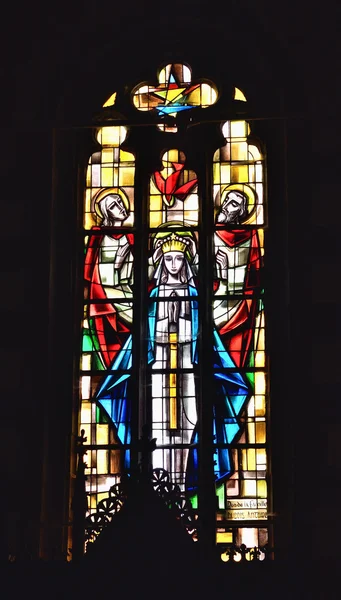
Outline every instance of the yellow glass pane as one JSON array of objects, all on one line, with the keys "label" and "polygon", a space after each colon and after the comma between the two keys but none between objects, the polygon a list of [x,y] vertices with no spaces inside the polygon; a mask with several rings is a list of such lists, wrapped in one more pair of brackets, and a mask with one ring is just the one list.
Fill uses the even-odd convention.
[{"label": "yellow glass pane", "polygon": [[127,132],[125,127],[119,126],[121,127],[104,127],[99,130],[97,138],[99,142],[102,146],[109,146],[118,147],[124,140],[126,136]]},{"label": "yellow glass pane", "polygon": [[209,106],[216,102],[217,96],[217,94],[215,90],[209,84],[205,83],[204,82],[201,86],[201,105],[204,106]]},{"label": "yellow glass pane", "polygon": [[234,98],[235,100],[244,101],[246,102],[247,101],[245,96],[243,92],[240,89],[235,87],[234,92]]},{"label": "yellow glass pane", "polygon": [[247,470],[247,451],[246,449],[242,449],[242,468],[243,470]]},{"label": "yellow glass pane", "polygon": [[255,497],[257,494],[257,484],[256,480],[250,480],[242,480],[241,483],[241,495],[244,497]]},{"label": "yellow glass pane", "polygon": [[238,138],[242,138],[247,136],[247,123],[244,121],[231,121],[231,138],[237,137]]},{"label": "yellow glass pane", "polygon": [[219,184],[220,182],[220,163],[218,162],[214,162],[213,165],[213,183],[215,184]]},{"label": "yellow glass pane", "polygon": [[220,161],[220,150],[216,150],[213,157],[213,161],[215,162]]},{"label": "yellow glass pane", "polygon": [[[257,331],[258,337],[257,335],[258,339],[257,348],[260,350],[264,350],[265,348],[265,332],[264,327],[262,327]],[[263,318],[262,319],[262,323],[263,325],[264,318]],[[264,317],[264,314],[262,313],[263,316]]]},{"label": "yellow glass pane", "polygon": [[97,495],[95,494],[91,494],[90,497],[90,508],[92,509],[96,509],[97,507]]},{"label": "yellow glass pane", "polygon": [[149,218],[150,223],[150,227],[158,227],[162,222],[162,212],[160,211],[158,212],[150,212],[150,220]]},{"label": "yellow glass pane", "polygon": [[109,443],[109,428],[108,424],[97,424],[96,427],[96,443],[99,444],[105,444]]},{"label": "yellow glass pane", "polygon": [[91,186],[91,166],[90,164],[87,168],[86,177],[86,186],[89,187]]},{"label": "yellow glass pane", "polygon": [[266,480],[257,480],[257,496],[261,498],[266,498],[267,496],[267,484]]},{"label": "yellow glass pane", "polygon": [[266,466],[267,462],[266,450],[262,448],[263,449],[257,449],[256,452],[257,467],[262,467]]},{"label": "yellow glass pane", "polygon": [[114,171],[113,184],[114,187],[118,187],[119,185],[119,169],[118,167],[114,167]]},{"label": "yellow glass pane", "polygon": [[103,107],[108,107],[114,105],[116,101],[117,92],[114,92],[107,100],[103,105]]},{"label": "yellow glass pane", "polygon": [[159,193],[159,195],[154,195],[150,196],[150,210],[153,211],[160,211],[162,208],[162,197]]},{"label": "yellow glass pane", "polygon": [[254,443],[256,442],[255,435],[255,424],[253,423],[248,423],[248,433],[249,441],[250,443]]},{"label": "yellow glass pane", "polygon": [[97,473],[100,474],[106,474],[108,471],[108,450],[98,450],[97,453]]},{"label": "yellow glass pane", "polygon": [[89,353],[85,353],[87,354],[83,354],[81,360],[81,369],[86,371],[91,369],[91,354]]},{"label": "yellow glass pane", "polygon": [[95,226],[95,221],[93,215],[90,213],[85,213],[84,218],[84,225],[85,229],[90,229],[94,224]]},{"label": "yellow glass pane", "polygon": [[265,396],[263,395],[258,395],[256,396],[255,397],[255,415],[258,417],[265,416]]},{"label": "yellow glass pane", "polygon": [[239,160],[246,161],[248,157],[248,150],[247,143],[245,142],[232,142],[231,145],[231,160],[235,161]]},{"label": "yellow glass pane", "polygon": [[97,503],[104,499],[108,498],[108,492],[101,492],[97,494]]},{"label": "yellow glass pane", "polygon": [[255,394],[259,395],[260,394],[265,394],[266,390],[266,386],[265,373],[263,372],[256,372],[255,375]]},{"label": "yellow glass pane", "polygon": [[255,367],[265,367],[265,352],[263,351],[257,351],[255,357]]},{"label": "yellow glass pane", "polygon": [[122,150],[120,150],[120,152],[119,156],[120,162],[133,162],[134,164],[135,159],[134,155],[132,153]]},{"label": "yellow glass pane", "polygon": [[82,402],[81,407],[81,416],[80,420],[82,425],[91,423],[91,403],[89,402]]},{"label": "yellow glass pane", "polygon": [[[264,230],[262,229],[258,229],[258,236],[261,249],[262,248],[264,247]],[[265,344],[264,347],[265,349]]]},{"label": "yellow glass pane", "polygon": [[154,182],[153,178],[150,179],[149,192],[150,196],[157,195],[159,194],[159,191],[156,186]]},{"label": "yellow glass pane", "polygon": [[255,449],[248,449],[247,452],[247,465],[248,463],[247,469],[252,471],[256,470],[256,454]]},{"label": "yellow glass pane", "polygon": [[[179,151],[176,149],[170,149],[163,157],[163,159],[172,162],[180,162],[179,159]],[[171,168],[171,171],[173,171],[173,168]]]},{"label": "yellow glass pane", "polygon": [[217,532],[216,535],[216,542],[219,543],[233,543],[233,533],[231,532]]},{"label": "yellow glass pane", "polygon": [[249,145],[250,160],[258,160],[262,159],[262,156],[258,148],[254,145]]},{"label": "yellow glass pane", "polygon": [[113,171],[111,167],[109,168],[103,168],[102,166],[101,173],[101,182],[103,187],[111,187],[113,184]]},{"label": "yellow glass pane", "polygon": [[[231,169],[230,165],[222,164],[221,163],[220,174],[221,180],[221,184],[229,184],[231,181]],[[239,168],[237,167],[232,167],[232,169],[235,168]]]},{"label": "yellow glass pane", "polygon": [[266,426],[265,421],[255,422],[256,434],[256,443],[265,443],[266,441]]},{"label": "yellow glass pane", "polygon": [[134,177],[135,171],[134,167],[125,167],[120,169],[119,180],[119,185],[122,186],[133,186],[134,184]]},{"label": "yellow glass pane", "polygon": [[113,163],[114,155],[114,153],[113,148],[103,148],[103,149],[101,153],[101,162],[104,163]]},{"label": "yellow glass pane", "polygon": [[231,182],[234,183],[247,183],[248,181],[248,166],[246,165],[240,165],[236,166],[231,166]]},{"label": "yellow glass pane", "polygon": [[90,212],[91,208],[91,190],[89,189],[87,189],[85,195],[85,212]]},{"label": "yellow glass pane", "polygon": [[188,95],[188,103],[192,105],[200,106],[201,102],[200,93],[200,88],[198,88],[194,90]]}]

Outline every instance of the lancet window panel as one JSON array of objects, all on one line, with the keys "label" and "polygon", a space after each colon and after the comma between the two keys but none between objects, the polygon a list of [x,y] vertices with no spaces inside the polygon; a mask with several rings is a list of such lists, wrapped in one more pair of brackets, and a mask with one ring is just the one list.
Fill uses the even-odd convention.
[{"label": "lancet window panel", "polygon": [[[225,403],[225,421],[220,415],[217,407],[215,438],[215,470],[218,500],[217,521],[234,524],[230,532],[232,542],[258,545],[260,537],[257,521],[265,521],[261,535],[262,544],[269,541],[267,522],[268,496],[268,446],[267,441],[268,375],[265,340],[266,318],[264,307],[263,269],[265,257],[264,242],[265,213],[264,206],[264,159],[258,142],[252,138],[250,124],[244,121],[227,121],[220,127],[227,143],[215,152],[213,162],[213,198],[215,217],[214,247],[215,263],[213,301],[213,319],[217,332],[215,377],[218,381],[216,396],[219,405],[219,392]],[[217,541],[224,539],[226,531],[217,527]],[[241,526],[244,521],[249,521],[249,527]]]},{"label": "lancet window panel", "polygon": [[90,156],[86,176],[86,187],[84,197],[84,318],[82,329],[81,370],[81,393],[80,428],[84,430],[89,448],[87,453],[86,490],[89,497],[89,514],[96,512],[98,503],[108,498],[109,490],[120,481],[123,470],[130,468],[130,455],[132,408],[130,379],[134,344],[132,336],[135,298],[134,294],[135,212],[134,208],[135,156],[121,147],[127,135],[126,127],[102,127],[97,130],[95,140],[100,148]]},{"label": "lancet window panel", "polygon": [[[241,119],[221,122],[221,137],[215,135],[217,123],[208,116],[205,125],[212,126],[212,138],[217,140],[211,164],[202,165],[208,156],[200,145],[192,149],[190,135],[185,146],[191,158],[190,164],[181,144],[185,130],[178,136],[178,115],[197,111],[203,116],[218,98],[218,90],[212,82],[196,79],[187,65],[171,64],[159,70],[158,83],[142,83],[131,92],[131,100],[136,109],[154,116],[147,127],[154,127],[165,142],[159,156],[147,145],[148,164],[159,165],[145,173],[141,156],[126,149],[127,127],[109,125],[97,128],[96,147],[89,159],[84,196],[84,309],[82,325],[83,342],[80,363],[80,425],[87,438],[87,492],[89,496],[88,515],[96,515],[99,506],[117,496],[124,475],[131,476],[136,468],[136,447],[142,426],[146,423],[156,446],[150,457],[153,472],[171,482],[182,496],[186,497],[200,519],[199,463],[202,426],[200,417],[205,414],[212,432],[213,446],[207,447],[212,459],[211,477],[215,480],[216,510],[216,541],[223,549],[232,545],[263,546],[271,540],[272,532],[268,517],[271,495],[269,464],[269,380],[267,350],[267,316],[263,275],[266,258],[266,168],[262,145],[252,133],[252,123]],[[203,364],[202,342],[211,345],[212,364]],[[209,293],[205,296],[205,275],[209,274]],[[203,383],[210,392],[209,398],[201,394]],[[212,247],[211,255],[201,251]],[[202,331],[210,333],[203,341]]]}]

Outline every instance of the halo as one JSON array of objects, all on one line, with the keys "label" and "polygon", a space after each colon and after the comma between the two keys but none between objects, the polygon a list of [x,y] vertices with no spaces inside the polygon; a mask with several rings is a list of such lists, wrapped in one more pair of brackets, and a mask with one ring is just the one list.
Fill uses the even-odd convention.
[{"label": "halo", "polygon": [[127,194],[121,189],[117,187],[113,187],[111,188],[107,188],[103,189],[99,192],[97,194],[94,199],[94,208],[97,215],[101,218],[103,218],[103,214],[102,214],[98,205],[100,201],[104,198],[109,195],[115,194],[120,196],[125,207],[128,212],[130,211],[130,203]]},{"label": "halo", "polygon": [[224,188],[221,194],[221,202],[220,207],[225,200],[226,195],[231,191],[235,190],[243,193],[247,198],[247,216],[243,220],[244,224],[247,219],[249,219],[252,213],[256,207],[258,201],[258,197],[254,189],[247,184],[241,183],[236,183],[228,185]]}]

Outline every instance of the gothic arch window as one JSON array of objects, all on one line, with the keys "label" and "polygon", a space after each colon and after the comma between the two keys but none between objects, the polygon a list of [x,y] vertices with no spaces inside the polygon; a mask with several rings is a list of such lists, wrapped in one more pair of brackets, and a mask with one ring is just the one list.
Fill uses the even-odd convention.
[{"label": "gothic arch window", "polygon": [[93,148],[89,155],[83,186],[84,293],[79,381],[80,402],[79,427],[87,437],[87,544],[93,540],[104,523],[122,506],[122,479],[135,473],[139,459],[138,440],[146,429],[156,445],[149,459],[155,489],[162,494],[172,492],[188,534],[197,540],[203,534],[201,514],[213,507],[215,538],[224,561],[230,557],[226,550],[232,545],[262,548],[272,542],[272,529],[268,517],[271,501],[271,485],[269,465],[269,363],[267,349],[267,314],[263,272],[266,256],[267,194],[265,152],[262,142],[254,135],[252,119],[245,118],[247,99],[242,90],[232,87],[231,98],[223,98],[215,82],[194,77],[188,64],[167,64],[159,70],[157,82],[143,82],[130,91],[130,105],[126,108],[117,91],[105,102],[98,123],[92,128]]}]

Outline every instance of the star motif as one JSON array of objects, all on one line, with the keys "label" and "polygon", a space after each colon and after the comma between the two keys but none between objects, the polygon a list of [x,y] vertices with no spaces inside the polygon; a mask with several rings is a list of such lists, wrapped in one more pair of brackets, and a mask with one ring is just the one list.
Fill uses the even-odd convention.
[{"label": "star motif", "polygon": [[180,64],[169,64],[160,73],[158,86],[149,86],[144,84],[137,89],[134,94],[133,99],[134,104],[138,110],[154,110],[160,115],[167,115],[175,117],[180,112],[195,108],[208,106],[216,101],[217,95],[213,86],[207,83],[208,82],[192,84],[190,69],[184,65]]}]

